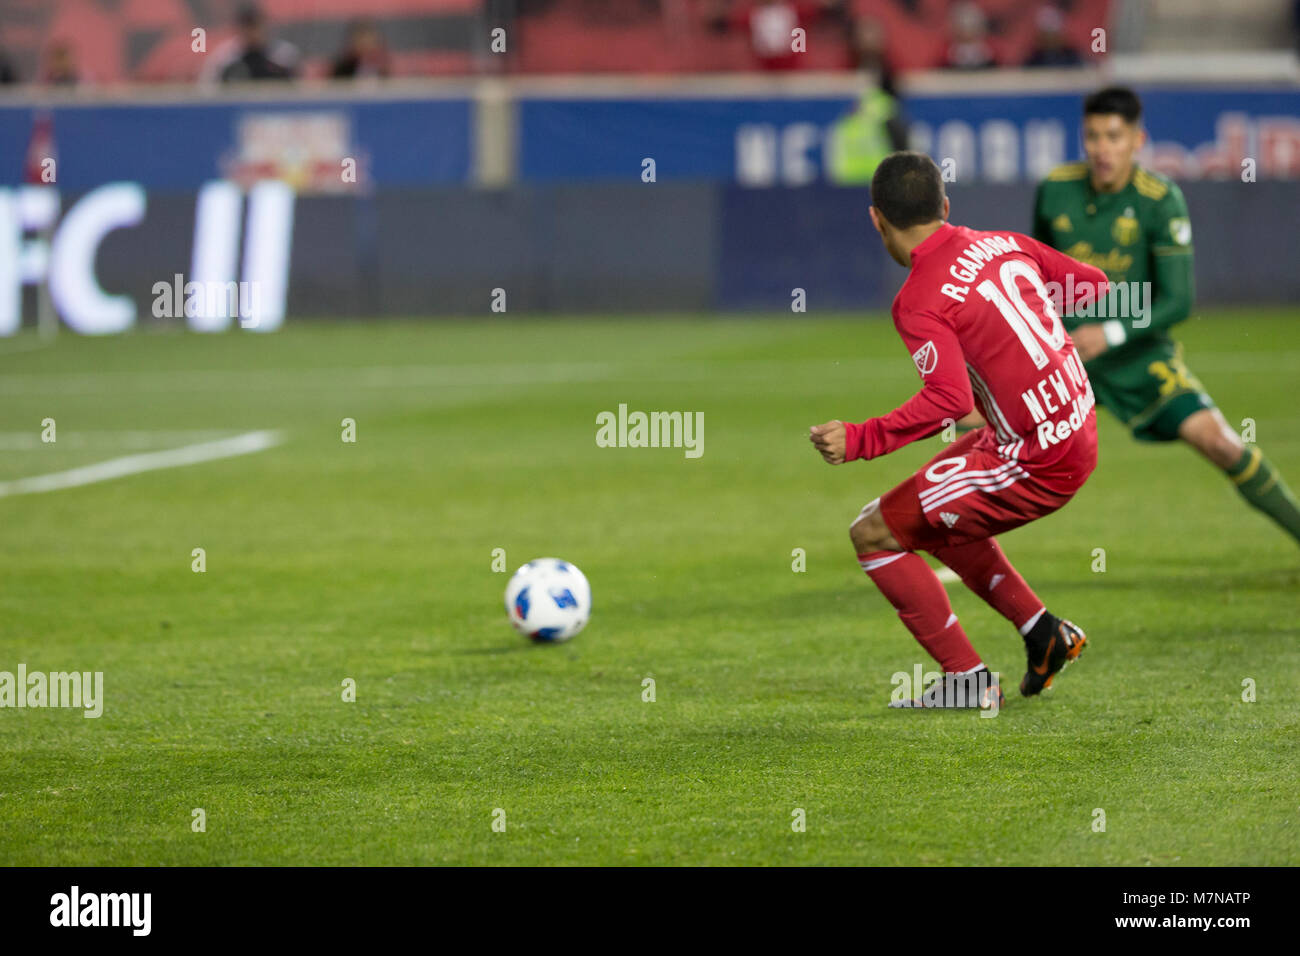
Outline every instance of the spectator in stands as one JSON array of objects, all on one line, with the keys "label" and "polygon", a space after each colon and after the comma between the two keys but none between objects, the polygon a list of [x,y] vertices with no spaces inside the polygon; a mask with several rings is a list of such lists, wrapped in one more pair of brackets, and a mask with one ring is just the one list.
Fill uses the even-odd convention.
[{"label": "spectator in stands", "polygon": [[45,65],[42,75],[43,82],[53,85],[73,86],[81,82],[82,77],[77,67],[75,53],[70,43],[60,39],[52,42],[47,51]]},{"label": "spectator in stands", "polygon": [[989,68],[997,65],[993,50],[988,40],[988,28],[987,19],[982,9],[975,2],[962,2],[953,6],[950,17],[950,41],[946,51],[944,65],[949,68],[971,70]]},{"label": "spectator in stands", "polygon": [[270,40],[265,17],[257,5],[250,3],[239,8],[236,16],[237,36],[214,53],[212,64],[205,72],[205,78],[210,80],[214,77],[224,83],[270,79],[281,80],[293,78],[297,73],[299,56],[296,48],[286,42]]},{"label": "spectator in stands", "polygon": [[334,60],[331,72],[331,77],[338,78],[387,77],[390,72],[389,56],[385,41],[376,23],[368,19],[357,19],[349,25],[345,47]]},{"label": "spectator in stands", "polygon": [[750,34],[751,46],[758,65],[763,70],[784,70],[796,68],[800,65],[800,53],[795,51],[795,29],[806,30],[810,22],[822,16],[837,16],[843,13],[844,0],[757,0],[752,3],[743,3],[729,8],[725,2],[717,2],[706,18],[712,28],[720,31],[732,26],[747,28]]},{"label": "spectator in stands", "polygon": [[1028,67],[1074,67],[1082,64],[1080,53],[1070,43],[1065,33],[1065,17],[1059,8],[1050,5],[1040,8],[1036,18],[1037,35],[1034,48],[1025,64]]},{"label": "spectator in stands", "polygon": [[4,50],[0,48],[0,85],[7,85],[17,83],[19,80],[18,75]]}]

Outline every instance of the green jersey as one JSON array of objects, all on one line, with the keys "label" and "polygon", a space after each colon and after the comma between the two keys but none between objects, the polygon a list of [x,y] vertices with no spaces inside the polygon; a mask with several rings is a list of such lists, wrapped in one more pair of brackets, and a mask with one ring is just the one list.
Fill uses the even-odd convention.
[{"label": "green jersey", "polygon": [[1086,163],[1080,162],[1057,167],[1037,188],[1032,235],[1052,247],[1103,270],[1114,287],[1092,313],[1063,317],[1068,330],[1085,323],[1100,322],[1110,349],[1086,364],[1099,400],[1143,438],[1168,439],[1180,418],[1211,403],[1200,385],[1181,362],[1179,350],[1170,335],[1170,328],[1190,315],[1194,295],[1191,229],[1185,200],[1178,186],[1164,176],[1136,166],[1128,183],[1116,193],[1098,193],[1091,184]]},{"label": "green jersey", "polygon": [[[1106,330],[1112,349],[1097,360],[1106,365],[1124,363],[1152,340],[1169,342],[1168,329],[1189,316],[1193,299],[1191,227],[1185,200],[1177,185],[1165,177],[1136,166],[1127,186],[1114,193],[1098,193],[1092,187],[1085,162],[1058,167],[1039,186],[1035,205],[1033,237],[1077,259],[1102,269],[1112,283],[1126,284],[1129,308],[1112,293],[1110,315],[1126,315]],[[1098,321],[1097,317],[1076,317],[1067,322],[1067,327]],[[1150,297],[1132,284],[1149,284]]]}]

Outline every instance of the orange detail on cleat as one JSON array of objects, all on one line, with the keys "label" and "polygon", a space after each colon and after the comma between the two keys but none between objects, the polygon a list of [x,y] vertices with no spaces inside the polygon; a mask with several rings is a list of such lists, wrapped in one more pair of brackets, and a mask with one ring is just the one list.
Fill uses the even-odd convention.
[{"label": "orange detail on cleat", "polygon": [[1036,665],[1032,668],[1035,673],[1041,676],[1048,670],[1052,650],[1057,636],[1053,635],[1046,649],[1043,660],[1041,665]]}]

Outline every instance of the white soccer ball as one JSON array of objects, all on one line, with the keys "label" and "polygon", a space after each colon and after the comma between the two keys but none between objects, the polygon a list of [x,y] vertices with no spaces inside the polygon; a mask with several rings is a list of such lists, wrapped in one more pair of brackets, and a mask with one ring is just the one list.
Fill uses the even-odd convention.
[{"label": "white soccer ball", "polygon": [[505,594],[505,605],[511,623],[517,631],[538,643],[556,643],[569,640],[584,628],[590,615],[591,603],[590,587],[585,576],[575,565],[556,558],[541,558],[530,561],[518,569],[508,583]]}]

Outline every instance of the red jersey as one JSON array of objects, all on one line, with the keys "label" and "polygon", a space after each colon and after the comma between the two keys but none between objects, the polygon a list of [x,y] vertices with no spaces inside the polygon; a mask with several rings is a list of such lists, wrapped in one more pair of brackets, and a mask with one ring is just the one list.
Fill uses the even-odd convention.
[{"label": "red jersey", "polygon": [[911,252],[911,272],[891,307],[894,323],[912,357],[922,381],[923,389],[894,411],[861,424],[846,424],[846,460],[874,458],[937,432],[976,408],[989,424],[980,444],[994,447],[1001,458],[1015,460],[1031,471],[1096,458],[1095,399],[1082,363],[1052,301],[1072,300],[1069,291],[1089,285],[1097,296],[1107,287],[1105,274],[1021,233],[977,230],[944,224]]}]

